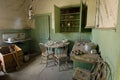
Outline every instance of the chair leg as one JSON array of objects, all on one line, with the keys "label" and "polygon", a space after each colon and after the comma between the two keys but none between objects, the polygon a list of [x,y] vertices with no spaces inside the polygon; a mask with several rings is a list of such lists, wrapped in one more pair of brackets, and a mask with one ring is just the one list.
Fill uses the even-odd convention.
[{"label": "chair leg", "polygon": [[58,60],[58,66],[60,72],[60,62]]},{"label": "chair leg", "polygon": [[41,54],[41,58],[40,63],[42,63],[43,56]]},{"label": "chair leg", "polygon": [[66,64],[65,62],[67,69],[69,68],[68,64],[69,65],[67,61],[66,60]]},{"label": "chair leg", "polygon": [[60,65],[58,65],[59,67],[59,72],[60,70]]},{"label": "chair leg", "polygon": [[58,60],[58,66],[60,72],[60,64],[61,64]]},{"label": "chair leg", "polygon": [[46,62],[46,68],[48,64],[48,57],[47,55]]},{"label": "chair leg", "polygon": [[56,65],[56,62],[54,54],[53,55],[54,65]]}]

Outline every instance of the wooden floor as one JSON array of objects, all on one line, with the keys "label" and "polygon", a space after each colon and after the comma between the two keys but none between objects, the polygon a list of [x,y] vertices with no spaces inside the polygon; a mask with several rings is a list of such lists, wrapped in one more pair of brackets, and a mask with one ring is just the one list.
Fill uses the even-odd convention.
[{"label": "wooden floor", "polygon": [[41,64],[40,61],[40,56],[35,57],[33,60],[32,60],[27,63],[19,70],[9,73],[5,74],[7,75],[2,75],[2,73],[0,73],[0,80],[72,80],[72,75],[73,73],[72,64],[70,63],[67,68],[65,65],[61,66],[61,71],[59,71],[58,66],[54,65],[55,64],[51,61],[47,67],[46,68],[45,64]]}]

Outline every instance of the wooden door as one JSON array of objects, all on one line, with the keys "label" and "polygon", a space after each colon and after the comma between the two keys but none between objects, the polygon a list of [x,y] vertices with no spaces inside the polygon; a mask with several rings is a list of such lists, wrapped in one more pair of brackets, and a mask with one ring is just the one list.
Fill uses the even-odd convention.
[{"label": "wooden door", "polygon": [[39,15],[35,17],[35,23],[36,29],[35,27],[36,31],[35,29],[36,36],[36,40],[39,42],[44,42],[44,43],[48,41],[50,37],[50,16],[48,15]]}]

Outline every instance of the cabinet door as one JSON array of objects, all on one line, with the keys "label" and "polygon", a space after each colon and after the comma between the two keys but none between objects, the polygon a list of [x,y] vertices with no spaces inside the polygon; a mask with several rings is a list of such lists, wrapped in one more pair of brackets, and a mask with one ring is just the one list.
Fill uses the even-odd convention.
[{"label": "cabinet door", "polygon": [[86,22],[87,18],[87,5],[85,4],[81,4],[81,14],[80,12],[81,16],[81,20],[80,25],[81,23],[80,32],[91,32],[91,29],[90,28],[86,28],[86,24],[87,20]]},{"label": "cabinet door", "polygon": [[60,32],[60,8],[55,5],[54,6],[54,14],[55,18],[54,16],[55,20],[54,18],[55,22],[54,20],[55,28],[55,33]]},{"label": "cabinet door", "polygon": [[87,12],[87,23],[86,28],[94,28],[95,26],[95,24],[96,20],[95,22],[96,18],[96,0],[87,0],[88,11]]}]

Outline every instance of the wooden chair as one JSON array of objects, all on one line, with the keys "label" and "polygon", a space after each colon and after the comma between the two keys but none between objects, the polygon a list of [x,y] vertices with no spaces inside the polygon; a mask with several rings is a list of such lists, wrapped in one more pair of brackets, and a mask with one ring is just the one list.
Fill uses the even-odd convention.
[{"label": "wooden chair", "polygon": [[[58,64],[59,70],[60,72],[60,66],[64,65],[68,66],[67,65],[67,57],[68,45],[64,47],[61,47],[61,52],[59,53],[57,48],[57,51],[54,56],[55,58],[56,63]],[[66,66],[62,66],[64,67]]]},{"label": "wooden chair", "polygon": [[[52,59],[55,60],[54,57],[54,53],[52,51],[48,51],[44,44],[43,43],[39,43],[40,48],[41,52],[41,64],[44,59],[46,63],[46,67],[48,64],[48,60]],[[55,61],[54,62],[55,64]]]},{"label": "wooden chair", "polygon": [[73,76],[73,80],[106,80],[107,76],[107,68],[104,61],[102,60],[100,61],[99,61],[93,66],[92,70],[87,70],[79,68],[76,68],[74,73]]}]

